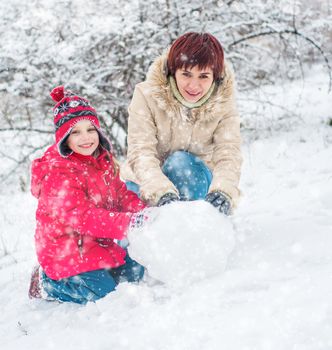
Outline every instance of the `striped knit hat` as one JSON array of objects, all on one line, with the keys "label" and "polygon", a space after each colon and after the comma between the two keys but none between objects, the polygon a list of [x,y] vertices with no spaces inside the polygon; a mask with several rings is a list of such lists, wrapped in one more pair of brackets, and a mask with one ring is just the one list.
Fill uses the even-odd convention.
[{"label": "striped knit hat", "polygon": [[55,130],[55,134],[57,147],[61,156],[65,157],[69,156],[72,152],[66,144],[67,139],[72,129],[76,123],[82,120],[90,120],[95,127],[99,135],[100,146],[111,152],[111,144],[110,142],[101,130],[98,118],[95,109],[91,106],[87,100],[74,94],[70,90],[65,90],[63,86],[58,86],[51,91],[50,95],[55,102],[57,102],[53,110]]}]

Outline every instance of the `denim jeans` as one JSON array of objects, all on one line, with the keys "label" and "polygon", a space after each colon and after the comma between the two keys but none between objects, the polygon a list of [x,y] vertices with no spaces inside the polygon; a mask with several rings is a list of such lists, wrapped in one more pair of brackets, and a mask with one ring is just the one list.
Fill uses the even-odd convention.
[{"label": "denim jeans", "polygon": [[[162,171],[175,186],[179,192],[180,199],[189,201],[193,200],[204,199],[207,193],[212,180],[212,173],[202,160],[198,157],[189,152],[183,151],[176,151],[169,156],[165,161],[162,167]],[[139,195],[139,187],[135,182],[126,181],[127,189],[132,191]]]},{"label": "denim jeans", "polygon": [[50,278],[43,272],[42,275],[42,284],[44,290],[50,298],[64,302],[72,302],[80,304],[85,304],[90,301],[95,301],[105,296],[109,293],[115,290],[117,285],[122,282],[139,282],[142,278],[144,274],[144,267],[132,259],[127,255],[125,259],[126,263],[118,268],[110,269],[101,269],[87,272],[59,280],[54,280]]}]

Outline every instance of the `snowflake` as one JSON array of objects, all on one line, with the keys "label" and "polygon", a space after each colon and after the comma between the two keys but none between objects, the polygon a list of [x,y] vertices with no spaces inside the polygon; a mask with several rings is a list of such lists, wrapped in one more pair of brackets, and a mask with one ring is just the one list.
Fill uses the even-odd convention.
[{"label": "snowflake", "polygon": [[64,102],[60,104],[58,108],[60,113],[64,112],[68,110],[69,106],[68,102]]}]

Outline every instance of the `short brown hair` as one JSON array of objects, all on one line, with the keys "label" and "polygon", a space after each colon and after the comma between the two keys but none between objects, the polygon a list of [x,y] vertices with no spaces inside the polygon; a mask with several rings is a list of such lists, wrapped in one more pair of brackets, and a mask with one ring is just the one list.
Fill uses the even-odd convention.
[{"label": "short brown hair", "polygon": [[173,76],[174,76],[177,69],[185,68],[183,69],[191,68],[197,65],[200,70],[211,66],[213,72],[214,80],[220,80],[224,66],[224,51],[219,41],[212,35],[208,33],[204,33],[188,32],[175,40],[171,47],[168,55],[167,64],[168,73]]}]

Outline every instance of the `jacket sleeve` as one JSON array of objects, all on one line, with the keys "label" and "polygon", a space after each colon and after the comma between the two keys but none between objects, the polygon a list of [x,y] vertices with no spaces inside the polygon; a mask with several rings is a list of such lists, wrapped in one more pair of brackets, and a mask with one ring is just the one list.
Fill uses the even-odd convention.
[{"label": "jacket sleeve", "polygon": [[241,149],[240,120],[238,112],[236,107],[234,85],[234,77],[233,72],[229,70],[224,83],[223,110],[226,111],[219,123],[213,135],[214,150],[212,159],[214,164],[213,179],[208,192],[219,190],[226,194],[231,199],[232,207],[236,207],[239,199],[240,193],[238,186],[240,177],[242,161]]},{"label": "jacket sleeve", "polygon": [[117,174],[114,180],[114,184],[116,188],[117,198],[117,204],[121,211],[135,213],[140,211],[146,207],[146,205],[134,192],[127,190],[127,188],[124,182],[120,180],[119,176]]},{"label": "jacket sleeve", "polygon": [[66,232],[59,232],[59,235],[72,232],[77,232],[83,235],[88,235],[100,238],[123,239],[125,236],[133,213],[129,212],[109,211],[103,208],[96,207],[88,198],[84,188],[78,179],[77,172],[63,171],[60,169],[54,169],[44,180],[41,185],[39,201],[44,204],[44,211],[48,217],[48,221],[57,221],[66,227]]},{"label": "jacket sleeve", "polygon": [[173,184],[163,173],[161,169],[161,161],[158,157],[157,146],[158,142],[157,137],[157,129],[155,124],[154,117],[148,105],[146,98],[141,90],[141,87],[136,87],[128,110],[129,114],[128,127],[128,153],[127,158],[128,164],[138,181],[142,198],[154,206],[163,194],[168,192],[179,193]]}]

